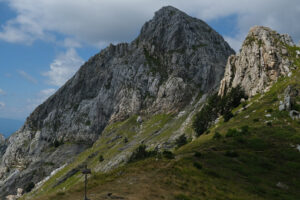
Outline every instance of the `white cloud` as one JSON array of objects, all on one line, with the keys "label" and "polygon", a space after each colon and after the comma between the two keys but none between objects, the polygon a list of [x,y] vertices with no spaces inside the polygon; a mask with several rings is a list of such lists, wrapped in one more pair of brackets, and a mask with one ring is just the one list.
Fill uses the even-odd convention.
[{"label": "white cloud", "polygon": [[43,98],[41,99],[45,99],[44,100],[53,94],[55,94],[53,93],[57,90],[53,88],[48,88],[50,89],[45,89],[40,91],[39,96]]},{"label": "white cloud", "polygon": [[17,70],[17,73],[21,76],[28,81],[32,83],[37,84],[38,82],[36,79],[29,74],[22,70]]},{"label": "white cloud", "polygon": [[243,40],[250,27],[254,25],[261,25],[268,26],[282,33],[286,32],[292,35],[296,43],[300,38],[300,30],[297,24],[300,17],[300,5],[299,0],[224,0],[146,0],[84,0],[8,0],[4,0],[18,14],[15,18],[6,22],[0,31],[0,39],[10,42],[15,42],[30,43],[37,39],[49,40],[53,40],[54,33],[59,33],[71,39],[63,39],[60,43],[72,48],[79,47],[82,43],[87,44],[100,46],[112,42],[128,41],[133,40],[144,22],[152,17],[154,11],[165,5],[172,5],[194,16],[207,21],[231,15],[237,15],[237,31],[236,35],[227,36],[228,40],[236,47]]},{"label": "white cloud", "polygon": [[81,47],[81,44],[79,42],[72,38],[66,38],[63,43],[63,47],[64,46],[68,48],[77,48]]},{"label": "white cloud", "polygon": [[4,102],[0,102],[0,109],[4,108],[5,107],[5,103]]},{"label": "white cloud", "polygon": [[0,95],[5,95],[6,94],[4,90],[0,88]]},{"label": "white cloud", "polygon": [[48,82],[50,85],[57,86],[61,86],[70,78],[71,78],[83,63],[84,62],[82,58],[78,55],[75,49],[71,48],[65,53],[63,53],[59,55],[58,56],[52,63],[50,66],[50,71],[43,73],[43,75],[48,77]]}]

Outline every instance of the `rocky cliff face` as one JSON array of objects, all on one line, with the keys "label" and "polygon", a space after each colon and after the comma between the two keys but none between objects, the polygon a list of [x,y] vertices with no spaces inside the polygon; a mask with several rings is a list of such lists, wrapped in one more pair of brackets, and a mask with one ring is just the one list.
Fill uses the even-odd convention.
[{"label": "rocky cliff face", "polygon": [[178,112],[191,101],[191,97],[201,91],[205,93],[217,87],[224,73],[224,69],[228,56],[235,53],[217,32],[209,27],[205,22],[191,17],[173,7],[165,7],[155,13],[154,19],[149,21],[143,26],[140,34],[133,42],[111,45],[87,61],[69,81],[44,103],[37,108],[28,118],[24,126],[7,140],[0,166],[0,196],[12,193],[19,187],[23,188],[27,183],[32,182],[36,183],[49,174],[54,169],[71,160],[74,156],[88,147],[98,138],[104,128],[108,123],[125,119],[134,114],[148,114],[174,112]]},{"label": "rocky cliff face", "polygon": [[229,89],[240,84],[250,98],[256,94],[261,93],[268,89],[280,76],[284,76],[289,74],[291,70],[290,67],[292,64],[288,57],[288,53],[287,46],[292,46],[294,45],[291,37],[286,34],[282,35],[279,34],[267,27],[256,26],[251,28],[242,46],[241,50],[238,54],[230,56],[227,63],[224,77],[220,84],[219,95],[223,96]]}]

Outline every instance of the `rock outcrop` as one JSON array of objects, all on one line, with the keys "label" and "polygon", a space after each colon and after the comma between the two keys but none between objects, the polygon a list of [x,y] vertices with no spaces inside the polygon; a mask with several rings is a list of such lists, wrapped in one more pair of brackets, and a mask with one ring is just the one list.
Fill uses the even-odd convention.
[{"label": "rock outcrop", "polygon": [[299,120],[300,118],[300,100],[300,91],[295,87],[290,85],[285,89],[284,93],[284,97],[283,101],[280,101],[279,107],[279,111],[284,111],[282,110],[289,111],[289,116],[294,120]]},{"label": "rock outcrop", "polygon": [[7,140],[0,166],[0,196],[13,193],[18,186],[24,188],[28,182],[37,183],[47,176],[55,169],[69,161],[96,141],[104,128],[108,123],[125,119],[134,114],[151,114],[165,112],[178,112],[190,102],[192,97],[201,91],[205,93],[215,89],[223,76],[227,58],[234,52],[218,33],[211,28],[203,21],[189,16],[175,8],[168,6],[156,12],[153,19],[149,21],[142,27],[140,35],[133,42],[111,45],[87,61],[69,81],[52,96],[36,109],[28,118],[24,126]]},{"label": "rock outcrop", "polygon": [[241,50],[238,54],[230,56],[227,63],[223,80],[221,82],[219,91],[219,95],[223,96],[231,88],[240,85],[249,97],[256,95],[256,94],[265,92],[280,76],[285,76],[290,73],[292,61],[288,57],[288,51],[287,46],[293,46],[294,44],[290,36],[286,34],[281,35],[277,33],[269,28],[260,26],[256,26],[251,28],[242,46]]}]

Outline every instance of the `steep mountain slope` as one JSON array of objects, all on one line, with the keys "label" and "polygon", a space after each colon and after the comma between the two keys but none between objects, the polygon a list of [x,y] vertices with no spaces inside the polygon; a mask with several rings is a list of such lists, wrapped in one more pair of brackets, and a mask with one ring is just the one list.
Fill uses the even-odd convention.
[{"label": "steep mountain slope", "polygon": [[267,90],[282,75],[288,75],[292,69],[291,67],[292,63],[288,56],[287,45],[292,46],[294,45],[291,37],[285,34],[281,35],[267,27],[256,26],[251,28],[242,46],[240,53],[230,56],[226,68],[225,74],[220,86],[219,95],[223,96],[228,91],[226,90],[241,84],[249,98],[250,97]]},{"label": "steep mountain slope", "polygon": [[[155,13],[155,17],[144,25],[138,38],[129,44],[125,43],[116,45],[111,45],[90,59],[80,69],[62,88],[34,111],[28,118],[23,127],[8,139],[5,150],[0,156],[1,160],[0,169],[0,196],[15,193],[17,187],[25,187],[29,182],[37,183],[55,169],[72,160],[74,156],[92,145],[98,138],[105,152],[111,150],[111,146],[119,140],[120,136],[113,132],[101,133],[107,124],[124,120],[131,116],[140,115],[146,119],[153,115],[169,120],[183,109],[190,109],[197,104],[199,94],[208,92],[216,88],[223,75],[227,58],[234,52],[220,35],[202,21],[191,17],[173,7],[165,7]],[[143,134],[139,135],[132,134],[127,136],[135,138],[133,142],[121,149],[127,154],[121,156],[115,152],[104,168],[108,170],[122,162],[137,143],[146,140],[146,136],[153,134],[151,127],[147,130],[139,126]],[[154,144],[158,146],[163,144],[174,133],[168,130],[164,139],[156,140]],[[180,120],[191,120],[190,116],[186,114]]]},{"label": "steep mountain slope", "polygon": [[[102,149],[102,144],[107,144],[118,153],[118,148],[123,140],[109,143],[98,140],[93,147],[79,155],[73,163],[60,170],[40,187],[23,197],[25,199],[37,199],[42,200],[59,199],[68,200],[81,199],[84,190],[83,177],[78,171],[74,174],[69,174],[85,162],[94,171],[89,181],[88,194],[91,199],[128,199],[132,200],[147,199],[193,200],[202,199],[218,199],[222,200],[235,199],[243,199],[247,200],[260,199],[280,200],[285,199],[296,200],[300,198],[300,119],[294,120],[289,114],[289,110],[279,110],[280,102],[285,100],[287,88],[291,88],[295,91],[300,91],[300,48],[283,42],[283,46],[275,50],[287,49],[286,58],[291,62],[290,69],[291,75],[277,77],[268,91],[256,95],[232,111],[235,116],[226,123],[221,119],[204,134],[185,145],[174,149],[175,156],[174,160],[170,154],[157,155],[140,161],[129,163],[107,173],[99,172],[109,155],[105,155],[106,151]],[[124,136],[143,134],[140,130],[144,129],[154,133],[162,133],[166,124],[173,120],[172,127],[177,124],[182,125],[179,115],[171,116],[160,115],[152,116],[141,123],[136,121],[136,117],[120,122],[110,124],[103,132],[109,141],[109,136],[114,133]],[[294,109],[300,111],[300,92],[294,95]],[[202,103],[193,108],[199,109]],[[177,128],[168,130],[176,132]],[[184,133],[189,133],[187,128]]]}]

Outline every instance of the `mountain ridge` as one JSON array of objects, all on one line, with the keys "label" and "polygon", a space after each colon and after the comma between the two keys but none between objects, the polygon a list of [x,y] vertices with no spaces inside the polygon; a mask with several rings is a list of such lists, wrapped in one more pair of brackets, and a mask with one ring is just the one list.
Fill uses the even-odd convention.
[{"label": "mountain ridge", "polygon": [[[219,34],[214,31],[204,22],[188,16],[177,9],[170,7],[164,7],[142,28],[141,35],[131,43],[124,43],[109,46],[88,60],[70,80],[53,95],[42,104],[28,117],[24,126],[6,141],[7,147],[1,157],[0,172],[0,192],[2,196],[15,192],[15,188],[20,187],[24,188],[30,182],[38,183],[52,171],[67,162],[71,162],[76,155],[89,147],[100,137],[107,124],[127,119],[131,116],[141,115],[145,118],[149,115],[159,115],[169,118],[194,102],[201,92],[206,93],[216,88],[224,73],[224,68],[227,57],[234,52]],[[107,169],[118,165],[123,159],[127,159],[132,147],[128,146],[124,150],[124,154],[114,162],[106,164]],[[160,35],[164,28],[166,32],[163,37],[154,38],[156,30]],[[170,21],[164,19],[172,13]],[[161,145],[166,142],[161,140],[157,145]],[[106,140],[107,135],[101,139]],[[135,140],[134,146],[139,141]]]}]

